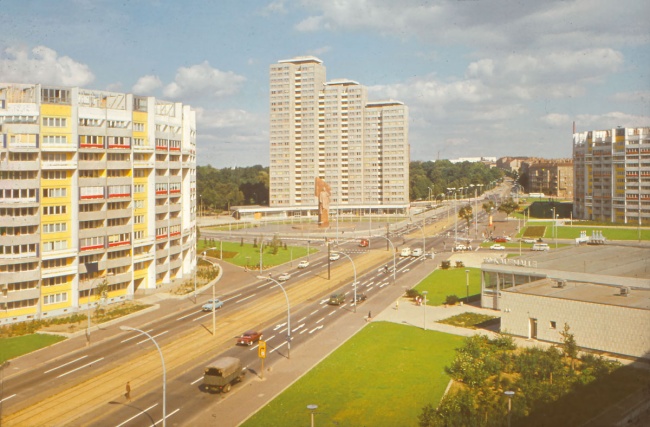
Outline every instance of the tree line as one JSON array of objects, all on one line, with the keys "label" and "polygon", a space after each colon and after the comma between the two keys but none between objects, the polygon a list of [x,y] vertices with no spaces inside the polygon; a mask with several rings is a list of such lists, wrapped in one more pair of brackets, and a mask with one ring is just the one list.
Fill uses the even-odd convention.
[{"label": "tree line", "polygon": [[[247,167],[226,168],[218,169],[208,165],[206,166],[197,166],[197,188],[200,208],[207,212],[228,210],[231,206],[254,205],[269,205],[269,168],[258,165]],[[410,163],[410,189],[409,194],[410,200],[427,200],[430,196],[432,200],[441,199],[443,194],[447,194],[447,188],[470,188],[466,195],[473,194],[470,185],[481,184],[484,192],[490,183],[502,178],[503,174],[501,170],[490,167],[482,163],[473,163],[469,162],[453,163],[447,160],[436,161],[415,161]]]}]

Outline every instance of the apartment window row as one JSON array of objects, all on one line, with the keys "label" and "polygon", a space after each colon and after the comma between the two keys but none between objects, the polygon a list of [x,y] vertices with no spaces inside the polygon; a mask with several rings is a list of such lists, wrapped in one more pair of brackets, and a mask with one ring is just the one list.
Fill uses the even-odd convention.
[{"label": "apartment window row", "polygon": [[13,236],[28,235],[32,235],[37,233],[38,227],[34,225],[35,226],[24,226],[8,227],[0,226],[0,235],[4,236],[6,235]]},{"label": "apartment window row", "polygon": [[68,122],[67,123],[67,118],[63,117],[42,117],[42,125],[45,127],[66,127]]},{"label": "apartment window row", "polygon": [[64,145],[68,144],[68,136],[66,135],[44,135],[42,136],[43,140],[43,144],[44,146],[49,145]]},{"label": "apartment window row", "polygon": [[104,137],[96,135],[79,135],[79,144],[81,148],[87,147],[99,148],[103,148],[104,144]]},{"label": "apartment window row", "polygon": [[66,240],[56,240],[58,241],[43,242],[42,246],[43,248],[43,253],[55,251],[64,250],[68,249],[68,241]]},{"label": "apartment window row", "polygon": [[54,198],[67,197],[67,188],[44,188],[43,191],[43,198]]},{"label": "apartment window row", "polygon": [[67,223],[63,222],[61,223],[60,223],[43,224],[42,229],[43,227],[43,233],[48,234],[52,233],[65,232],[67,231]]},{"label": "apartment window row", "polygon": [[95,236],[93,237],[84,238],[80,239],[80,248],[83,249],[104,248],[104,236]]},{"label": "apartment window row", "polygon": [[68,296],[67,292],[62,292],[64,293],[60,293],[49,295],[45,295],[43,298],[43,303],[44,305],[48,305],[66,302],[68,301]]},{"label": "apartment window row", "polygon": [[0,246],[0,255],[4,254],[5,255],[14,255],[18,256],[23,255],[35,255],[37,250],[37,244],[24,244],[20,245],[16,245]]},{"label": "apartment window row", "polygon": [[65,170],[45,170],[41,172],[41,175],[42,179],[49,180],[61,180],[68,179],[69,177],[69,172]]},{"label": "apartment window row", "polygon": [[79,126],[94,127],[99,127],[103,126],[104,119],[88,118],[79,118],[78,122]]},{"label": "apartment window row", "polygon": [[96,169],[92,170],[80,170],[78,171],[80,179],[81,178],[97,178],[101,177],[101,171]]},{"label": "apartment window row", "polygon": [[70,264],[67,258],[55,258],[57,259],[45,260],[42,263],[42,267],[45,269],[59,268],[68,266]]},{"label": "apartment window row", "polygon": [[107,127],[110,128],[119,128],[124,129],[128,128],[129,122],[125,121],[115,120],[107,120]]},{"label": "apartment window row", "polygon": [[31,180],[36,179],[38,175],[38,171],[0,171],[0,180]]},{"label": "apartment window row", "polygon": [[38,153],[18,152],[9,152],[8,161],[13,162],[30,162],[38,160]]},{"label": "apartment window row", "polygon": [[8,116],[0,116],[0,123],[13,124],[34,124],[38,123],[38,116],[14,115]]},{"label": "apartment window row", "polygon": [[27,300],[22,300],[11,302],[4,303],[0,303],[0,309],[5,310],[11,311],[9,310],[15,310],[29,307],[33,307],[37,305],[38,299],[29,299]]},{"label": "apartment window row", "polygon": [[0,273],[17,273],[29,271],[34,271],[38,269],[38,262],[31,262],[29,263],[12,264],[6,265],[0,265]]},{"label": "apartment window row", "polygon": [[9,139],[10,145],[23,145],[36,146],[38,139],[38,134],[12,134]]},{"label": "apartment window row", "polygon": [[117,233],[119,234],[115,234],[108,236],[108,240],[109,246],[114,246],[120,244],[130,243],[131,239],[131,234],[129,233]]},{"label": "apartment window row", "polygon": [[130,137],[116,136],[108,136],[108,144],[109,148],[114,147],[130,147],[131,145],[131,139]]},{"label": "apartment window row", "polygon": [[133,131],[140,132],[144,132],[145,130],[145,123],[141,122],[133,122]]},{"label": "apartment window row", "polygon": [[42,285],[45,286],[52,286],[68,284],[69,282],[69,276],[65,275],[64,276],[60,276],[47,278],[42,280]]},{"label": "apartment window row", "polygon": [[71,101],[70,96],[70,90],[64,89],[41,88],[41,100],[43,103],[56,104],[70,104]]},{"label": "apartment window row", "polygon": [[7,203],[25,201],[26,199],[30,199],[35,200],[37,194],[35,189],[7,189],[3,190],[0,190],[0,200]]},{"label": "apartment window row", "polygon": [[43,206],[42,210],[43,216],[55,215],[59,215],[66,214],[67,212],[67,205],[60,205],[56,206],[52,205],[54,206]]},{"label": "apartment window row", "polygon": [[109,260],[112,259],[128,258],[130,255],[130,250],[120,250],[122,251],[108,252],[107,256]]},{"label": "apartment window row", "polygon": [[113,227],[127,225],[129,221],[129,218],[110,218],[112,219],[108,219],[108,225],[109,227]]}]

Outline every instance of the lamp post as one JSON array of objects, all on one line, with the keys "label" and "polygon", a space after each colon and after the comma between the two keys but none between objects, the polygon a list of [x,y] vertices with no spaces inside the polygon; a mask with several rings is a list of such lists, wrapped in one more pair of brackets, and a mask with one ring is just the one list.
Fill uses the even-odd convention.
[{"label": "lamp post", "polygon": [[424,317],[423,324],[423,328],[426,332],[427,329],[426,324],[426,306],[427,298],[428,291],[424,291],[422,292],[423,296],[423,302],[424,300],[423,309],[423,319]]},{"label": "lamp post", "polygon": [[391,240],[384,236],[378,235],[374,237],[380,237],[385,239],[389,243],[392,248],[393,256],[393,283],[395,283],[396,263],[396,250]]},{"label": "lamp post", "polygon": [[514,391],[505,391],[504,393],[508,398],[508,413],[507,417],[508,427],[510,427],[511,423],[511,400],[515,393]]},{"label": "lamp post", "polygon": [[167,426],[166,425],[166,372],[164,358],[161,350],[159,346],[153,337],[148,333],[139,329],[127,326],[120,326],[120,329],[124,331],[134,331],[147,336],[154,344],[158,351],[161,359],[163,375],[163,396],[162,413],[163,411],[162,423],[163,427]]},{"label": "lamp post", "polygon": [[263,242],[264,241],[260,240],[260,252],[259,271],[260,275],[262,273],[263,265]]},{"label": "lamp post", "polygon": [[557,250],[557,229],[556,214],[555,207],[552,208],[552,212],[553,218],[552,216],[553,222],[553,235],[555,243],[555,247]]},{"label": "lamp post", "polygon": [[266,277],[261,275],[256,277],[261,280],[268,280],[272,281],[279,286],[284,294],[286,300],[287,306],[287,345],[288,347],[287,358],[290,359],[290,354],[291,332],[291,320],[290,305],[287,293],[281,283],[277,280],[271,277]]},{"label": "lamp post", "polygon": [[466,304],[468,304],[469,294],[469,276],[470,270],[468,269],[465,270],[466,274]]},{"label": "lamp post", "polygon": [[356,314],[357,298],[357,277],[356,268],[354,263],[352,259],[348,254],[341,252],[334,252],[332,253],[337,253],[344,256],[349,259],[352,264],[354,277],[353,287],[354,289],[354,311]]},{"label": "lamp post", "polygon": [[311,410],[310,411],[310,413],[311,427],[314,427],[314,419],[315,411],[318,407],[318,406],[314,404],[309,404],[311,405],[307,405],[307,409]]}]

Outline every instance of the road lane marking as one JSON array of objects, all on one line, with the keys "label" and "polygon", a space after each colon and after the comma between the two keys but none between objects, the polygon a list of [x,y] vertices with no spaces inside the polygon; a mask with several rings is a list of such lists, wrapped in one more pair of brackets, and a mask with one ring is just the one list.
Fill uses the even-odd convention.
[{"label": "road lane marking", "polygon": [[236,301],[236,303],[239,303],[251,298],[255,296],[257,294],[253,294],[249,296],[242,299]]},{"label": "road lane marking", "polygon": [[336,313],[336,310],[334,310],[327,315],[330,316]]},{"label": "road lane marking", "polygon": [[315,322],[315,323],[319,323],[323,321],[324,321],[325,318],[324,317],[322,318]]},{"label": "road lane marking", "polygon": [[88,354],[77,359],[71,361],[67,363],[63,364],[44,372],[44,374],[46,374],[53,371],[61,368],[76,362],[85,358],[88,357]]},{"label": "road lane marking", "polygon": [[[170,331],[165,331],[153,336],[152,337],[152,338],[156,338],[169,332]],[[138,345],[147,341],[153,340],[151,338],[147,338],[142,340],[136,343],[138,344]]]},{"label": "road lane marking", "polygon": [[305,319],[306,321],[306,316],[304,317],[299,320],[298,319],[298,323],[303,322]]},{"label": "road lane marking", "polygon": [[224,303],[234,299],[242,295],[241,293],[236,295],[235,295],[227,299],[223,300]]},{"label": "road lane marking", "polygon": [[126,420],[122,423],[116,426],[117,427],[121,427],[125,425],[131,421],[139,416],[144,414],[148,411],[152,409],[158,405],[158,403],[155,404],[143,410],[138,414],[137,414],[130,418]]},{"label": "road lane marking", "polygon": [[0,402],[3,402],[12,398],[16,396],[16,394],[15,394],[8,396],[0,400]]},{"label": "road lane marking", "polygon": [[310,316],[311,316],[317,313],[319,311],[317,310],[313,311],[311,314],[310,312]]},{"label": "road lane marking", "polygon": [[323,325],[321,325],[309,331],[310,335],[311,334],[316,331],[321,329],[325,326]]},{"label": "road lane marking", "polygon": [[77,371],[91,365],[104,359],[104,357],[101,358],[96,360],[85,365],[83,365],[71,371],[69,371],[56,377],[56,378],[60,378],[67,375]]},{"label": "road lane marking", "polygon": [[[140,337],[142,335],[140,334],[136,334],[132,336],[121,341],[120,343],[124,343],[129,341]],[[145,331],[145,332],[149,333],[153,331],[153,329],[152,329]]]},{"label": "road lane marking", "polygon": [[277,346],[273,347],[273,349],[269,352],[272,353],[276,350],[277,350],[286,344],[288,343],[285,341],[283,342]]},{"label": "road lane marking", "polygon": [[301,324],[292,330],[292,332],[294,332],[305,326],[305,324],[303,323]]},{"label": "road lane marking", "polygon": [[287,323],[285,321],[284,323],[278,324],[272,329],[275,331],[276,331],[280,328],[284,327]]}]

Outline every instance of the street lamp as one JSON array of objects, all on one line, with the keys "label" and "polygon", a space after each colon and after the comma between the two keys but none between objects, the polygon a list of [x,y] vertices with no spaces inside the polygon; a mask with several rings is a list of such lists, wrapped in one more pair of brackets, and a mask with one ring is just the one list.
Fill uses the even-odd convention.
[{"label": "street lamp", "polygon": [[427,330],[426,325],[426,305],[427,299],[426,299],[428,292],[428,291],[422,291],[424,303],[423,306],[423,313],[424,319],[423,324],[423,328],[425,331]]},{"label": "street lamp", "polygon": [[287,306],[287,345],[288,347],[287,358],[290,359],[290,353],[291,331],[291,320],[290,305],[287,293],[281,283],[277,280],[271,277],[261,276],[261,275],[256,277],[261,280],[268,280],[272,281],[279,286],[284,294],[286,300]]},{"label": "street lamp", "polygon": [[393,256],[393,283],[395,283],[396,263],[396,250],[391,240],[386,237],[381,235],[378,235],[374,237],[378,237],[383,238],[389,243],[392,248]]},{"label": "street lamp", "polygon": [[139,329],[127,326],[120,326],[120,329],[124,331],[133,331],[138,332],[145,335],[153,342],[159,353],[161,359],[163,375],[163,398],[162,413],[163,411],[162,423],[163,427],[167,426],[166,425],[166,373],[165,364],[162,352],[160,348],[154,338],[148,333]]},{"label": "street lamp", "polygon": [[309,404],[311,405],[307,405],[307,409],[311,410],[310,411],[311,427],[314,427],[314,419],[315,411],[318,407],[318,406],[314,404]]},{"label": "street lamp", "polygon": [[508,398],[508,415],[507,419],[508,423],[508,427],[510,427],[511,423],[511,400],[515,393],[514,391],[505,391],[504,393]]},{"label": "street lamp", "polygon": [[465,270],[466,274],[466,304],[468,304],[469,294],[469,276],[470,270],[468,269]]},{"label": "street lamp", "polygon": [[357,298],[357,279],[356,268],[354,263],[352,259],[348,254],[341,252],[333,252],[344,256],[348,258],[352,264],[354,276],[354,280],[353,284],[354,290],[354,311],[356,314]]}]

